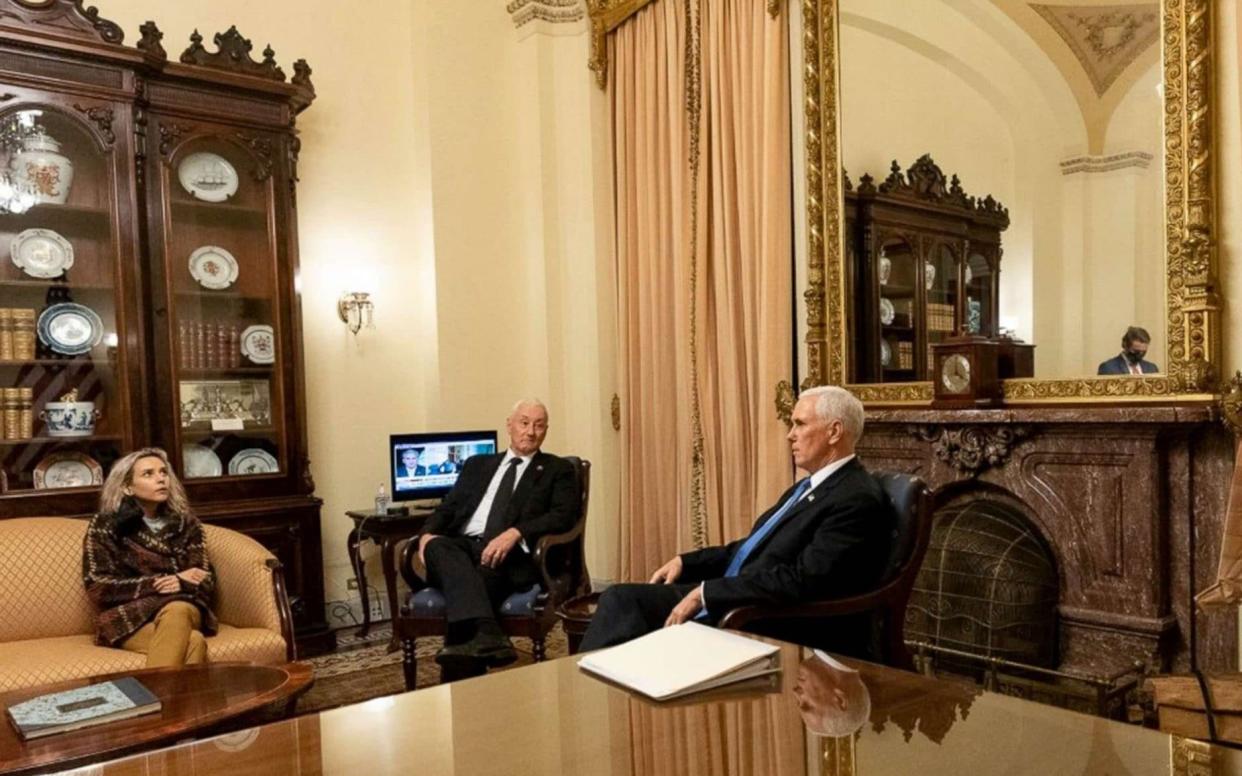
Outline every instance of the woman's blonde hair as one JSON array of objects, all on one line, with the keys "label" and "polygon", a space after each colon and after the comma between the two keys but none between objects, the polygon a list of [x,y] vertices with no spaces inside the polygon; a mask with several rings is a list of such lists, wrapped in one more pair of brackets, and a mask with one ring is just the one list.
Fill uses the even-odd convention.
[{"label": "woman's blonde hair", "polygon": [[189,502],[184,488],[176,475],[166,452],[162,448],[150,447],[132,452],[118,460],[112,467],[102,489],[99,508],[101,513],[110,514],[118,511],[123,500],[128,494],[125,490],[132,484],[134,468],[140,459],[150,457],[159,458],[167,468],[169,497],[164,509],[170,515],[183,516],[190,514]]}]

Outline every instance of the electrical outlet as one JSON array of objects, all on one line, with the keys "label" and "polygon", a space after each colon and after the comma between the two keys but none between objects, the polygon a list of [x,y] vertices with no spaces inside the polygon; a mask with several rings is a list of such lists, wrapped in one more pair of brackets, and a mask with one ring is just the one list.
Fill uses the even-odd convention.
[{"label": "electrical outlet", "polygon": [[356,591],[359,589],[357,577],[352,577],[347,579],[347,590],[352,591]]}]

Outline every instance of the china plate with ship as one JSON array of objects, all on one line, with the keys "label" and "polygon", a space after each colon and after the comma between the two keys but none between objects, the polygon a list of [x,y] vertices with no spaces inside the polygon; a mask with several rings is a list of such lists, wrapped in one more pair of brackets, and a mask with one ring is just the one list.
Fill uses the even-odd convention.
[{"label": "china plate with ship", "polygon": [[225,201],[234,195],[238,189],[239,179],[237,172],[228,160],[216,154],[207,152],[199,152],[188,155],[178,166],[178,179],[184,189],[192,196],[205,202],[216,203]]}]

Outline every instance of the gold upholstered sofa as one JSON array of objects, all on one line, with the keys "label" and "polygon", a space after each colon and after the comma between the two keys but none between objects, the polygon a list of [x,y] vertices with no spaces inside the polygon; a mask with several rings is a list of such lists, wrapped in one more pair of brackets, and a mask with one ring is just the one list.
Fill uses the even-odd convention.
[{"label": "gold upholstered sofa", "polygon": [[[143,668],[146,656],[121,650],[94,644],[95,609],[84,591],[82,576],[82,545],[88,522],[84,519],[41,517],[0,520],[0,692],[82,677]],[[218,634],[207,639],[208,660],[281,663],[295,659],[289,605],[278,560],[258,542],[237,532],[217,526],[204,526],[208,554],[217,575],[215,610],[221,623]]]}]

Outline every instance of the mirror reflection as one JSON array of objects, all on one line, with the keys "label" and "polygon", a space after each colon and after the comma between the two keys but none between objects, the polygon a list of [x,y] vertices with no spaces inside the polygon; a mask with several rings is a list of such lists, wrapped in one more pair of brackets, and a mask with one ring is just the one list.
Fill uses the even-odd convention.
[{"label": "mirror reflection", "polygon": [[931,345],[957,333],[1008,336],[1015,340],[1011,376],[1047,379],[1162,372],[1165,350],[1164,210],[1159,6],[1155,3],[1122,5],[1096,0],[922,0],[842,0],[840,16],[841,155],[848,179],[844,218],[851,377],[855,382],[905,382],[930,379]]}]

